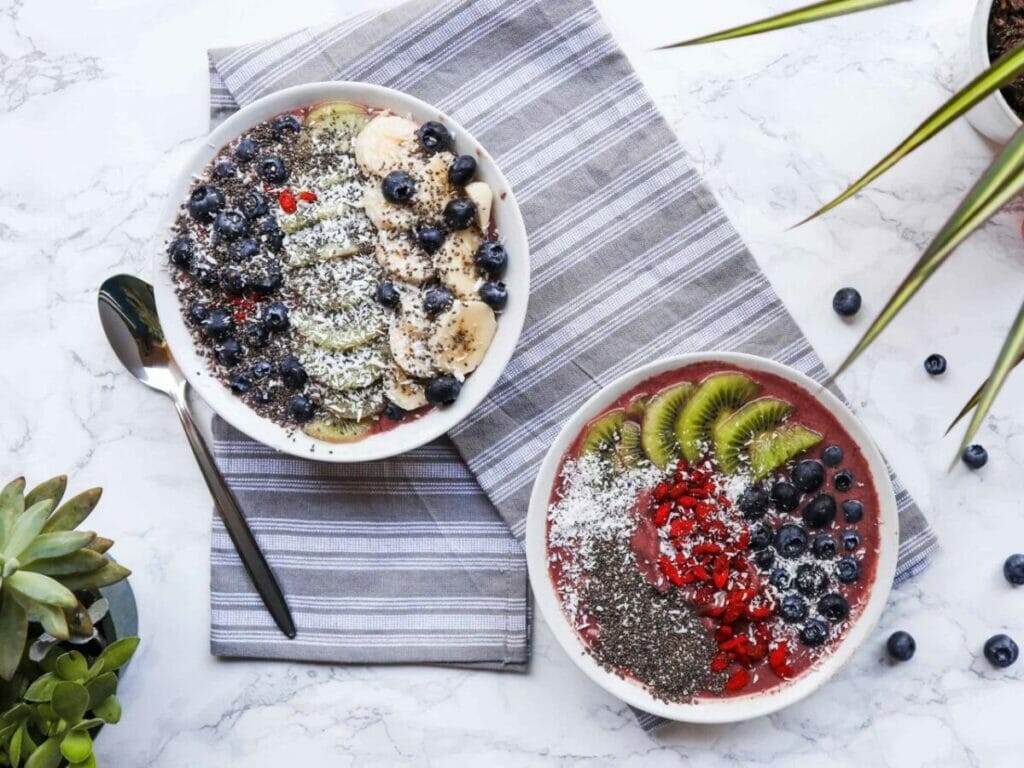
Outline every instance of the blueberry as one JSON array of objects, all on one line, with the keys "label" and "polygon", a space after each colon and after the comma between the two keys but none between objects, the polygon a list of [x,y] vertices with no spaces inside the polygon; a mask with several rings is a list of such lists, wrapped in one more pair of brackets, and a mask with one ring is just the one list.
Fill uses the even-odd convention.
[{"label": "blueberry", "polygon": [[461,383],[453,376],[446,374],[435,377],[428,382],[425,389],[425,394],[427,401],[433,405],[450,405],[455,402],[461,390]]},{"label": "blueberry", "polygon": [[825,591],[829,583],[829,578],[824,568],[819,565],[805,563],[798,566],[794,581],[797,590],[808,597],[814,597]]},{"label": "blueberry", "polygon": [[208,224],[213,221],[217,213],[225,207],[225,198],[222,192],[214,185],[200,185],[191,192],[187,206],[190,216],[199,223]]},{"label": "blueberry", "polygon": [[774,550],[770,548],[766,548],[756,552],[754,559],[755,564],[762,570],[768,570],[774,564],[776,555]]},{"label": "blueberry", "polygon": [[840,582],[845,583],[852,583],[858,581],[860,577],[861,570],[859,561],[852,557],[842,557],[836,564],[835,571],[836,575]]},{"label": "blueberry", "polygon": [[506,250],[499,241],[487,240],[479,246],[474,256],[474,263],[483,271],[492,276],[500,276],[506,268],[508,259]]},{"label": "blueberry", "polygon": [[788,523],[781,526],[774,537],[774,547],[781,556],[790,559],[798,557],[806,551],[808,543],[808,535],[803,528],[796,524]]},{"label": "blueberry", "polygon": [[384,414],[387,419],[394,421],[402,421],[407,414],[406,410],[392,402],[388,402],[387,406],[385,407]]},{"label": "blueberry", "polygon": [[274,393],[272,389],[261,388],[254,391],[250,396],[251,400],[258,404],[267,405],[273,402],[274,398]]},{"label": "blueberry", "polygon": [[214,230],[218,235],[226,240],[235,240],[248,234],[248,220],[244,217],[242,213],[236,210],[225,210],[216,214],[215,220],[213,226]]},{"label": "blueberry", "polygon": [[767,513],[768,495],[767,491],[760,487],[749,487],[743,491],[738,500],[738,507],[745,519],[759,519]]},{"label": "blueberry", "polygon": [[284,280],[283,275],[280,271],[274,270],[266,273],[260,276],[251,282],[251,288],[257,293],[264,296],[269,295],[277,291],[282,285]]},{"label": "blueberry", "polygon": [[846,317],[855,315],[861,307],[862,300],[859,292],[853,288],[842,288],[834,294],[832,305],[835,312],[840,315]]},{"label": "blueberry", "polygon": [[822,460],[826,466],[833,467],[838,466],[842,461],[844,457],[844,451],[839,445],[832,445],[827,447],[826,447],[822,453]]},{"label": "blueberry", "polygon": [[190,305],[188,313],[189,320],[194,324],[198,325],[204,322],[210,314],[207,306],[197,302]]},{"label": "blueberry", "polygon": [[236,165],[231,160],[222,160],[215,165],[213,171],[214,178],[223,179],[231,177],[235,175],[237,171]]},{"label": "blueberry", "polygon": [[889,655],[894,659],[900,661],[907,661],[912,658],[916,650],[916,643],[912,635],[904,631],[896,631],[890,635],[887,641],[886,646]]},{"label": "blueberry", "polygon": [[415,194],[416,188],[416,182],[410,174],[404,171],[394,171],[385,176],[381,184],[381,188],[384,198],[390,202],[397,204],[405,204],[411,202]]},{"label": "blueberry", "polygon": [[813,555],[820,559],[830,559],[836,556],[838,547],[835,538],[829,534],[822,533],[816,535],[812,541],[811,548]]},{"label": "blueberry", "polygon": [[425,226],[417,229],[415,233],[416,239],[420,247],[428,254],[433,254],[442,247],[445,239],[445,232],[437,227]]},{"label": "blueberry", "polygon": [[238,269],[234,267],[227,267],[220,272],[220,285],[223,291],[229,295],[236,296],[243,294],[247,287],[247,281],[245,275]]},{"label": "blueberry", "polygon": [[286,386],[295,389],[301,389],[308,382],[308,375],[301,363],[295,356],[289,356],[282,359],[279,366],[282,380]]},{"label": "blueberry", "polygon": [[226,367],[231,367],[235,365],[240,361],[242,354],[242,347],[236,339],[228,337],[216,345],[214,350],[217,361]]},{"label": "blueberry", "polygon": [[477,163],[474,157],[470,155],[459,155],[450,165],[448,171],[448,179],[453,185],[464,186],[471,181],[476,171]]},{"label": "blueberry", "polygon": [[287,402],[287,408],[289,416],[294,420],[301,423],[309,421],[314,415],[315,408],[312,402],[304,395],[297,394],[290,397]]},{"label": "blueberry", "polygon": [[984,654],[987,660],[994,666],[1001,668],[1007,668],[1018,660],[1019,650],[1014,640],[1005,634],[997,634],[987,640],[984,646]]},{"label": "blueberry", "polygon": [[274,118],[271,124],[271,131],[275,139],[281,140],[285,135],[293,135],[299,133],[301,129],[301,123],[295,115],[291,114],[283,114]]},{"label": "blueberry", "polygon": [[943,355],[937,354],[930,354],[924,362],[924,367],[927,373],[932,376],[937,376],[943,374],[947,369],[947,362]]},{"label": "blueberry", "polygon": [[264,379],[273,373],[273,364],[266,360],[260,360],[255,362],[252,368],[252,376],[256,379]]},{"label": "blueberry", "polygon": [[756,551],[767,548],[772,542],[774,535],[773,529],[768,525],[764,523],[759,523],[752,527],[749,544],[749,549]]},{"label": "blueberry", "polygon": [[228,380],[230,388],[237,394],[243,394],[252,389],[253,383],[251,376],[245,373],[239,372],[231,375]]},{"label": "blueberry", "polygon": [[786,621],[792,623],[804,620],[808,615],[809,611],[808,606],[805,600],[799,596],[794,594],[787,594],[782,599],[779,608],[779,615]]},{"label": "blueberry", "polygon": [[239,208],[245,217],[251,220],[255,220],[261,218],[269,213],[269,202],[266,196],[259,190],[253,189],[246,192],[239,203]]},{"label": "blueberry", "polygon": [[849,499],[842,502],[842,507],[846,522],[851,524],[859,522],[863,517],[864,508],[861,501],[853,499]]},{"label": "blueberry", "polygon": [[848,601],[841,595],[837,593],[830,593],[821,598],[818,603],[818,611],[820,615],[833,622],[844,620],[850,615],[850,607]]},{"label": "blueberry", "polygon": [[207,316],[202,323],[203,332],[208,337],[215,340],[220,339],[227,335],[234,327],[234,322],[232,316],[227,310],[220,308],[210,309]]},{"label": "blueberry", "polygon": [[444,124],[436,121],[428,121],[421,126],[416,132],[422,147],[425,151],[431,154],[450,149],[454,141],[453,137],[451,133]]},{"label": "blueberry", "polygon": [[240,140],[236,146],[234,152],[235,158],[242,162],[248,162],[255,158],[259,150],[259,146],[255,140],[246,136]]},{"label": "blueberry", "polygon": [[288,329],[290,325],[288,310],[286,306],[281,302],[274,302],[264,309],[262,317],[263,321],[271,331],[284,331]]},{"label": "blueberry", "polygon": [[844,531],[841,535],[841,539],[844,551],[853,552],[860,546],[861,538],[859,534],[854,531]]},{"label": "blueberry", "polygon": [[785,512],[793,511],[799,504],[801,494],[794,485],[784,481],[780,481],[773,486],[770,493],[770,499],[773,505],[777,510]]},{"label": "blueberry", "polygon": [[428,315],[434,316],[444,311],[450,307],[454,301],[454,297],[450,290],[442,286],[434,286],[425,291],[423,306]]},{"label": "blueberry", "polygon": [[480,288],[479,293],[481,300],[494,310],[499,311],[503,310],[506,306],[508,301],[508,292],[504,282],[485,282]]},{"label": "blueberry", "polygon": [[1003,573],[1006,580],[1010,583],[1017,586],[1024,585],[1024,554],[1011,554],[1005,561],[1003,567]]},{"label": "blueberry", "polygon": [[843,470],[833,475],[833,485],[836,490],[842,492],[847,492],[852,488],[854,479],[852,473],[847,470]]},{"label": "blueberry", "polygon": [[476,204],[471,200],[467,198],[457,198],[447,203],[443,212],[443,218],[447,227],[452,230],[460,230],[465,229],[473,223],[476,215]]},{"label": "blueberry", "polygon": [[979,469],[987,463],[988,459],[988,455],[986,449],[980,445],[972,444],[965,448],[962,455],[962,460],[970,469],[975,470]]},{"label": "blueberry", "polygon": [[819,489],[823,485],[825,478],[825,471],[823,466],[819,461],[813,460],[805,460],[798,463],[793,469],[791,476],[792,483],[800,490],[804,492],[813,492]]},{"label": "blueberry", "polygon": [[386,281],[378,285],[375,296],[376,301],[383,306],[391,308],[398,306],[400,302],[400,295],[393,283]]},{"label": "blueberry", "polygon": [[828,626],[821,620],[812,618],[806,621],[800,630],[799,636],[802,643],[807,646],[812,647],[821,645],[828,639]]},{"label": "blueberry", "polygon": [[269,331],[265,324],[257,320],[249,323],[245,326],[244,333],[245,340],[248,346],[255,349],[259,349],[265,347],[269,340]]},{"label": "blueberry", "polygon": [[284,239],[284,234],[277,222],[273,217],[267,216],[260,219],[257,224],[256,232],[273,252],[280,252],[283,247]]},{"label": "blueberry", "polygon": [[181,236],[172,241],[168,249],[168,253],[171,261],[174,265],[184,270],[188,270],[191,268],[194,251],[194,243],[192,239],[186,236]]},{"label": "blueberry", "polygon": [[776,568],[771,572],[769,579],[770,584],[780,590],[788,589],[791,583],[791,578],[789,572],[784,568]]},{"label": "blueberry", "polygon": [[212,288],[218,286],[219,282],[219,278],[218,273],[214,270],[206,267],[196,268],[193,274],[198,283],[202,286],[208,288]]},{"label": "blueberry", "polygon": [[819,494],[804,507],[801,514],[805,524],[812,528],[823,528],[832,524],[836,515],[836,503],[834,497],[828,494]]},{"label": "blueberry", "polygon": [[287,168],[283,160],[276,156],[267,156],[260,159],[258,172],[261,179],[270,184],[279,184],[283,183],[287,180],[289,173]]},{"label": "blueberry", "polygon": [[259,253],[259,246],[252,238],[245,238],[233,244],[229,249],[229,255],[233,260],[241,262],[248,261]]}]

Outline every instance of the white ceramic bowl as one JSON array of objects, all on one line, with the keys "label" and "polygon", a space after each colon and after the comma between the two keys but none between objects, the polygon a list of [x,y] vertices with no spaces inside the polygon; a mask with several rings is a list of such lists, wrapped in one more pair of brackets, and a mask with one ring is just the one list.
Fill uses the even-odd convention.
[{"label": "white ceramic bowl", "polygon": [[[999,144],[1007,144],[1021,124],[1021,120],[1008,104],[1001,91],[997,90],[967,113],[966,117],[973,127],[989,139]],[[972,21],[969,38],[969,56],[970,78],[976,77],[991,65],[988,44],[988,29],[993,0],[978,0]]]},{"label": "white ceramic bowl", "polygon": [[[550,448],[541,467],[531,495],[526,533],[526,546],[530,582],[540,611],[563,649],[590,678],[614,696],[646,712],[684,723],[720,723],[740,721],[772,713],[804,698],[828,681],[851,657],[872,631],[887,601],[895,573],[898,545],[898,519],[895,498],[884,460],[858,420],[840,400],[806,376],[774,361],[745,354],[708,352],[682,355],[653,362],[622,376],[595,394],[570,418]],[[547,510],[561,458],[586,423],[622,394],[652,376],[695,363],[715,361],[778,375],[808,392],[834,414],[867,459],[879,498],[879,548],[876,572],[866,605],[840,642],[825,659],[795,679],[770,691],[720,699],[707,698],[693,703],[667,703],[652,696],[644,686],[603,669],[590,655],[563,611],[548,569],[546,539]]]},{"label": "white ceramic bowl", "polygon": [[453,119],[412,96],[380,86],[351,82],[325,82],[300,85],[271,94],[238,111],[215,129],[182,170],[170,190],[170,202],[164,218],[168,234],[182,202],[186,199],[194,178],[216,154],[219,148],[255,125],[281,112],[324,101],[345,100],[385,109],[420,122],[437,119],[447,124],[455,136],[457,153],[476,155],[478,163],[477,177],[491,185],[495,195],[492,215],[511,258],[504,279],[509,291],[508,305],[499,317],[497,333],[480,367],[468,377],[457,401],[450,407],[435,409],[424,416],[353,443],[331,444],[317,440],[296,429],[293,433],[252,411],[213,376],[197,349],[184,320],[172,281],[171,268],[162,247],[155,260],[154,279],[157,308],[170,349],[191,385],[216,412],[239,430],[270,447],[301,457],[333,462],[352,462],[379,459],[403,453],[447,433],[479,404],[499,379],[515,348],[525,319],[529,290],[529,252],[524,222],[509,183],[484,148]]}]

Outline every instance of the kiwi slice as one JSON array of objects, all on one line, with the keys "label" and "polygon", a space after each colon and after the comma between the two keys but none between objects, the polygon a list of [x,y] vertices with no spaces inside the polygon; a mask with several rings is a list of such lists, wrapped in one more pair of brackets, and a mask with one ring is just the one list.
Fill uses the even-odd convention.
[{"label": "kiwi slice", "polygon": [[641,427],[641,445],[649,460],[660,468],[665,468],[679,457],[680,453],[675,428],[676,422],[683,407],[694,391],[694,385],[690,383],[683,383],[663,390],[651,398],[647,404],[643,416]]},{"label": "kiwi slice", "polygon": [[764,397],[748,403],[724,420],[717,424],[713,433],[716,460],[722,471],[731,474],[736,472],[740,466],[741,456],[753,438],[776,429],[792,414],[794,407],[788,402],[773,397]]},{"label": "kiwi slice", "polygon": [[321,418],[310,422],[303,427],[303,431],[313,438],[332,443],[345,443],[357,440],[366,435],[371,430],[371,423],[367,421],[359,421],[337,418]]},{"label": "kiwi slice", "polygon": [[580,456],[595,452],[603,453],[615,450],[619,442],[619,433],[626,419],[625,410],[614,410],[592,421],[588,426],[581,443]]},{"label": "kiwi slice", "polygon": [[626,408],[626,413],[627,417],[639,423],[642,421],[644,413],[650,397],[645,395],[641,395],[631,399]]},{"label": "kiwi slice", "polygon": [[305,141],[320,142],[321,139],[330,139],[340,144],[339,149],[347,149],[349,141],[357,135],[370,120],[370,116],[363,106],[351,102],[335,101],[321,104],[310,111],[305,118],[303,136]]},{"label": "kiwi slice", "polygon": [[646,459],[641,444],[641,428],[635,421],[625,421],[620,428],[619,443],[616,452],[616,458],[625,468],[634,468],[642,464]]},{"label": "kiwi slice", "polygon": [[691,464],[696,463],[710,442],[716,426],[726,419],[738,408],[755,396],[761,386],[745,375],[729,372],[711,375],[703,381],[681,411],[675,426],[676,436],[685,459]]},{"label": "kiwi slice", "polygon": [[799,424],[785,424],[777,429],[754,437],[750,444],[748,451],[752,473],[755,480],[765,477],[822,441],[822,435]]}]

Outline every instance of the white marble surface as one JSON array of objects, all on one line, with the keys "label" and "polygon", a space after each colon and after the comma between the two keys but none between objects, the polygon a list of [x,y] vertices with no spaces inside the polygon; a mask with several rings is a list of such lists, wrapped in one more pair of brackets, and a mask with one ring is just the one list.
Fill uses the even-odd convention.
[{"label": "white marble surface", "polygon": [[[1007,213],[974,237],[842,382],[862,416],[931,518],[945,545],[929,571],[898,591],[869,645],[833,683],[809,700],[771,718],[731,727],[676,727],[655,738],[642,734],[625,708],[584,679],[539,625],[533,667],[525,677],[421,668],[388,669],[217,662],[207,654],[209,499],[168,404],[129,379],[103,342],[95,311],[95,289],[115,270],[147,274],[168,179],[207,126],[205,47],[252,40],[380,4],[378,0],[305,0],[300,3],[182,0],[3,0],[0,16],[0,243],[5,290],[0,301],[0,442],[5,476],[23,472],[35,480],[66,469],[77,487],[106,486],[95,525],[118,540],[116,555],[135,569],[144,643],[124,687],[125,719],[98,743],[103,766],[156,768],[297,765],[570,765],[1001,766],[1019,763],[1023,666],[994,672],[979,654],[985,637],[1006,630],[1024,640],[1024,590],[1012,591],[999,574],[1004,555],[1024,548],[1024,517],[1018,513],[1024,427],[1015,407],[1024,397],[1024,376],[1015,376],[980,435],[993,457],[983,472],[945,471],[956,440],[941,437],[947,422],[989,367],[1024,287],[1019,213]],[[938,104],[964,76],[970,0],[929,0],[738,43],[653,54],[651,46],[792,6],[785,0],[686,3],[651,0],[600,0],[599,4],[695,162],[825,360],[835,364],[990,157],[991,149],[961,122],[854,200],[821,221],[792,232],[785,228],[854,177]],[[882,659],[881,642],[896,627],[911,630],[920,648],[913,662],[893,668]],[[862,289],[867,312],[847,327],[831,313],[830,295],[844,283]],[[920,363],[933,350],[947,354],[951,371],[941,380],[928,380]]]}]

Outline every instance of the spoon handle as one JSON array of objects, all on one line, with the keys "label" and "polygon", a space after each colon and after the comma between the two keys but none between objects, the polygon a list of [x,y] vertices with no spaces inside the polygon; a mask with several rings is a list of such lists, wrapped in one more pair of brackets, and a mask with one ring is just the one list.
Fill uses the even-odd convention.
[{"label": "spoon handle", "polygon": [[196,426],[184,396],[183,386],[174,398],[177,412],[215,504],[242,562],[245,567],[265,605],[280,630],[290,639],[295,637],[296,631],[289,609],[279,585],[247,523],[236,499],[219,470],[205,440]]}]

